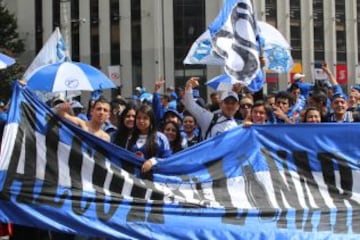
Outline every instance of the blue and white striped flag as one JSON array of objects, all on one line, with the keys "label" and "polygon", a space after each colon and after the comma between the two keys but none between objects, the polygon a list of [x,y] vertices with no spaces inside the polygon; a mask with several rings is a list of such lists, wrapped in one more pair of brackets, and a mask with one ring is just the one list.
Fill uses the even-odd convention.
[{"label": "blue and white striped flag", "polygon": [[104,237],[115,239],[350,239],[360,239],[360,153],[357,139],[360,129],[357,124],[322,125],[318,124],[286,125],[260,125],[249,128],[238,127],[160,161],[151,175],[141,176],[140,168],[143,161],[133,154],[110,143],[105,142],[57,117],[29,91],[16,85],[11,103],[9,116],[2,141],[0,160],[0,221],[7,222],[84,235]]},{"label": "blue and white striped flag", "polygon": [[[224,89],[228,82],[227,78],[231,78],[231,82],[238,82],[246,86],[252,85],[249,87],[255,91],[257,91],[263,87],[258,85],[259,82],[264,83],[263,79],[258,82],[259,76],[263,76],[260,69],[259,59],[261,46],[257,39],[259,39],[257,25],[252,6],[251,1],[241,0],[227,0],[224,4],[218,16],[203,34],[194,42],[185,59],[183,64],[196,64],[223,65],[226,75],[217,77],[214,81],[209,81],[211,85],[225,78],[226,82],[220,84]],[[256,85],[256,88],[250,87]],[[255,83],[252,81],[258,81]]]},{"label": "blue and white striped flag", "polygon": [[210,32],[212,39],[212,43],[214,50],[225,62],[225,72],[230,76],[242,82],[247,86],[256,76],[260,70],[260,65],[259,58],[260,54],[257,40],[258,30],[253,6],[251,0],[226,0],[220,13],[209,27]]}]

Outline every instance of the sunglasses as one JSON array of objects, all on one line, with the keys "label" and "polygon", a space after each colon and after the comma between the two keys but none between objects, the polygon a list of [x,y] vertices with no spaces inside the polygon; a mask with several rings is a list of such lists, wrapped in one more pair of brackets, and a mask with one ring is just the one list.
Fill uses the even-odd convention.
[{"label": "sunglasses", "polygon": [[244,109],[248,109],[253,107],[253,105],[248,103],[244,104],[240,104],[240,108]]}]

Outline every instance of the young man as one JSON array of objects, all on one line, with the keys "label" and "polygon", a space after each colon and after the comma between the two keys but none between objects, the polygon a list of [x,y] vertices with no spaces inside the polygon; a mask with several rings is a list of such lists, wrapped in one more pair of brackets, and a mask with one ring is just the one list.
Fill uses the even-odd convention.
[{"label": "young man", "polygon": [[199,85],[197,77],[192,77],[187,81],[185,89],[184,101],[184,105],[187,110],[195,117],[201,130],[203,139],[208,139],[217,135],[223,132],[231,129],[239,125],[234,118],[235,113],[239,108],[239,100],[238,96],[235,92],[231,91],[224,92],[221,97],[220,108],[220,112],[215,114],[211,112],[206,109],[199,106],[194,100],[192,90],[195,87]]},{"label": "young man", "polygon": [[351,111],[347,111],[348,107],[347,98],[347,96],[343,94],[335,94],[332,99],[331,103],[331,107],[334,113],[330,113],[328,117],[328,122],[335,122],[339,123],[348,122],[352,122],[354,121],[353,116]]},{"label": "young man", "polygon": [[96,100],[90,111],[91,119],[90,121],[85,121],[77,117],[70,115],[66,110],[71,106],[67,103],[63,103],[59,105],[58,111],[58,115],[68,120],[82,128],[84,130],[106,141],[110,141],[110,136],[106,132],[102,130],[103,124],[109,119],[110,113],[110,104],[107,100],[103,98],[98,98],[100,99]]},{"label": "young man", "polygon": [[275,123],[294,123],[295,121],[294,117],[291,112],[290,109],[293,104],[293,98],[290,93],[283,91],[278,93],[277,93],[275,97],[275,105],[273,108],[273,113],[275,117]]}]

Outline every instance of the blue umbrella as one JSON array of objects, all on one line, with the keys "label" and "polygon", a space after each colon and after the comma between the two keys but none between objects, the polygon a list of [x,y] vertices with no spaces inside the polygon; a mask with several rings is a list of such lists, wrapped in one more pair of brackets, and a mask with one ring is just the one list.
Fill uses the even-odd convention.
[{"label": "blue umbrella", "polygon": [[53,92],[66,91],[77,91],[81,90],[92,91],[102,89],[112,88],[116,88],[116,85],[103,73],[99,70],[87,64],[82,63],[78,62],[63,62],[59,63],[56,63],[43,66],[40,67],[30,74],[27,80],[27,87],[33,90]]},{"label": "blue umbrella", "polygon": [[0,53],[0,69],[3,69],[8,67],[14,64],[15,63],[15,59],[12,58],[4,54]]}]

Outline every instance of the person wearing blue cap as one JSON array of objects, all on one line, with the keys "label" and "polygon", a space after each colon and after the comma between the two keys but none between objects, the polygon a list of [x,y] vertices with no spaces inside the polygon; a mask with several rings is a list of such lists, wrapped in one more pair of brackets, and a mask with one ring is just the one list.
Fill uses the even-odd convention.
[{"label": "person wearing blue cap", "polygon": [[168,105],[169,107],[169,109],[177,109],[177,99],[178,97],[176,93],[175,92],[175,91],[171,92],[169,95],[170,101]]},{"label": "person wearing blue cap", "polygon": [[360,85],[358,84],[356,85],[351,87],[351,91],[356,91],[354,92],[360,93]]},{"label": "person wearing blue cap", "polygon": [[339,94],[335,94],[331,100],[331,109],[334,111],[328,115],[328,122],[335,122],[339,123],[348,122],[352,122],[354,121],[352,112],[351,111],[347,111],[348,108],[347,97],[346,95],[342,93],[337,93]]},{"label": "person wearing blue cap", "polygon": [[206,109],[201,107],[194,101],[193,94],[192,90],[199,85],[197,77],[191,77],[186,83],[184,99],[184,105],[187,110],[195,117],[201,130],[203,139],[208,139],[228,130],[229,130],[238,126],[237,122],[234,117],[239,108],[239,99],[237,93],[230,91],[232,90],[223,92],[221,96],[220,111],[219,113],[213,113]]}]

